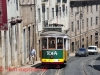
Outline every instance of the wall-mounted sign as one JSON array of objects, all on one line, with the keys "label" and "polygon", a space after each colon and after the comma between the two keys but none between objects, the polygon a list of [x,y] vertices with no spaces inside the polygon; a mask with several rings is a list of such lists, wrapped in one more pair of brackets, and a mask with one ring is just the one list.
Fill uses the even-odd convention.
[{"label": "wall-mounted sign", "polygon": [[7,5],[6,0],[0,0],[0,30],[8,30],[7,19]]}]

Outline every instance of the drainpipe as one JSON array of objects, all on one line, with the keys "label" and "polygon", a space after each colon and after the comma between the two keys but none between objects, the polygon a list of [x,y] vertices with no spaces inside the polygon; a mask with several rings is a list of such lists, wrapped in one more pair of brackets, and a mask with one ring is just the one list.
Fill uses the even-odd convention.
[{"label": "drainpipe", "polygon": [[81,8],[82,6],[82,2],[81,0],[80,11],[80,48],[81,46],[81,24],[82,14],[83,16]]},{"label": "drainpipe", "polygon": [[36,46],[37,42],[36,29],[37,29],[36,26],[36,0],[34,0],[34,3],[32,5],[34,10],[33,11],[34,14],[31,16],[35,17],[33,19],[34,23],[33,24],[34,28],[33,29],[33,33],[32,44],[32,48],[34,48],[37,52],[37,47]]},{"label": "drainpipe", "polygon": [[[34,23],[35,21],[34,26],[34,39],[35,39],[36,31],[36,15],[35,12],[36,14],[36,10],[35,6],[36,8],[35,4],[36,4],[35,0],[34,1]],[[35,42],[36,40],[34,40],[34,47],[36,50]]]},{"label": "drainpipe", "polygon": [[[34,18],[35,16],[34,21],[35,19],[34,23],[35,21],[34,26],[34,48],[36,51],[37,53],[37,36],[36,31],[37,33],[36,21],[36,0],[34,0]],[[36,59],[37,61],[37,57],[36,55]]]},{"label": "drainpipe", "polygon": [[[100,5],[98,5],[99,9],[99,38],[100,36]],[[100,47],[100,39],[99,41],[99,49]]]}]

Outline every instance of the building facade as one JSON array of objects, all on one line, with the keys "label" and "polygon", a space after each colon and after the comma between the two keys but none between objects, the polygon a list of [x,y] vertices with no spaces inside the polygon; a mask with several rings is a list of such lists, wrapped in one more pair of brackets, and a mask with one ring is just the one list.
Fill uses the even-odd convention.
[{"label": "building facade", "polygon": [[42,33],[45,28],[49,28],[50,26],[49,25],[54,23],[59,24],[65,25],[62,27],[62,31],[67,33],[69,29],[69,12],[68,14],[69,10],[69,5],[70,7],[69,2],[71,1],[67,0],[36,0],[36,27],[37,41],[37,49],[40,50],[39,41],[40,37],[40,33]]},{"label": "building facade", "polygon": [[[9,29],[5,31],[3,30],[0,31],[0,75],[5,74],[7,70],[5,69],[12,67],[17,67],[21,66],[25,64],[30,60],[29,57],[29,49],[30,51],[31,47],[34,47],[35,49],[35,27],[34,29],[35,23],[35,10],[34,1],[32,0],[6,0],[7,8],[7,15],[8,19],[7,17],[8,23],[7,21],[8,28]],[[2,67],[2,72],[1,70]]]},{"label": "building facade", "polygon": [[31,50],[31,47],[35,49],[36,48],[35,45],[35,2],[34,1],[36,0],[20,0],[20,15],[21,15],[23,20],[22,25],[22,43],[23,57],[21,58],[24,58],[24,61],[22,62],[27,63],[29,60],[29,50]]},{"label": "building facade", "polygon": [[19,57],[20,52],[19,54],[21,47],[21,45],[20,40],[21,42],[20,36],[21,30],[20,32],[21,28],[21,21],[19,24],[18,20],[21,20],[20,14],[19,9],[20,11],[19,6],[19,2],[17,1],[6,0],[7,8],[7,15],[8,19],[7,17],[8,23],[7,21],[8,25],[8,30],[4,31],[6,30],[1,30],[0,33],[0,38],[1,36],[0,41],[1,39],[0,44],[0,65],[3,69],[0,74],[4,73],[6,68],[13,66],[17,66],[19,63],[18,64],[20,56]]},{"label": "building facade", "polygon": [[100,47],[100,38],[99,40],[100,36],[100,1],[98,0],[97,1],[93,0],[86,0],[88,1],[84,0],[71,0],[70,5],[70,35],[71,39],[70,42],[71,42],[70,44],[71,48],[71,52],[75,52],[78,48],[82,47],[86,48],[90,45],[95,45],[99,47]]}]

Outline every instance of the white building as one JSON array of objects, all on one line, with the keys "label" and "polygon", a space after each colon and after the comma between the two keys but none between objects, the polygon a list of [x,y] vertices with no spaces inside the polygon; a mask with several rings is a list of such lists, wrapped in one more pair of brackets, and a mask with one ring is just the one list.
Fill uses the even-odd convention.
[{"label": "white building", "polygon": [[69,24],[68,21],[69,23],[69,12],[68,14],[69,10],[69,2],[71,1],[67,0],[52,0],[54,1],[50,0],[36,0],[36,22],[38,26],[37,31],[40,31],[41,32],[43,28],[44,27],[45,27],[44,23],[47,22],[47,24],[51,24],[55,23],[62,24],[66,27],[63,27],[63,30],[67,30],[69,27],[68,28]]}]

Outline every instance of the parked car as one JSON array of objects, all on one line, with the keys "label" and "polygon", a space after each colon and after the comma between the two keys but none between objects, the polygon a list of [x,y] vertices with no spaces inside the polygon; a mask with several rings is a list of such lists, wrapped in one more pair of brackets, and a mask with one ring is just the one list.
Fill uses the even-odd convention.
[{"label": "parked car", "polygon": [[88,56],[88,52],[86,48],[80,48],[76,51],[75,56],[83,56],[87,57]]},{"label": "parked car", "polygon": [[89,54],[93,54],[97,55],[98,54],[98,50],[97,46],[89,46],[88,49],[87,49]]}]

